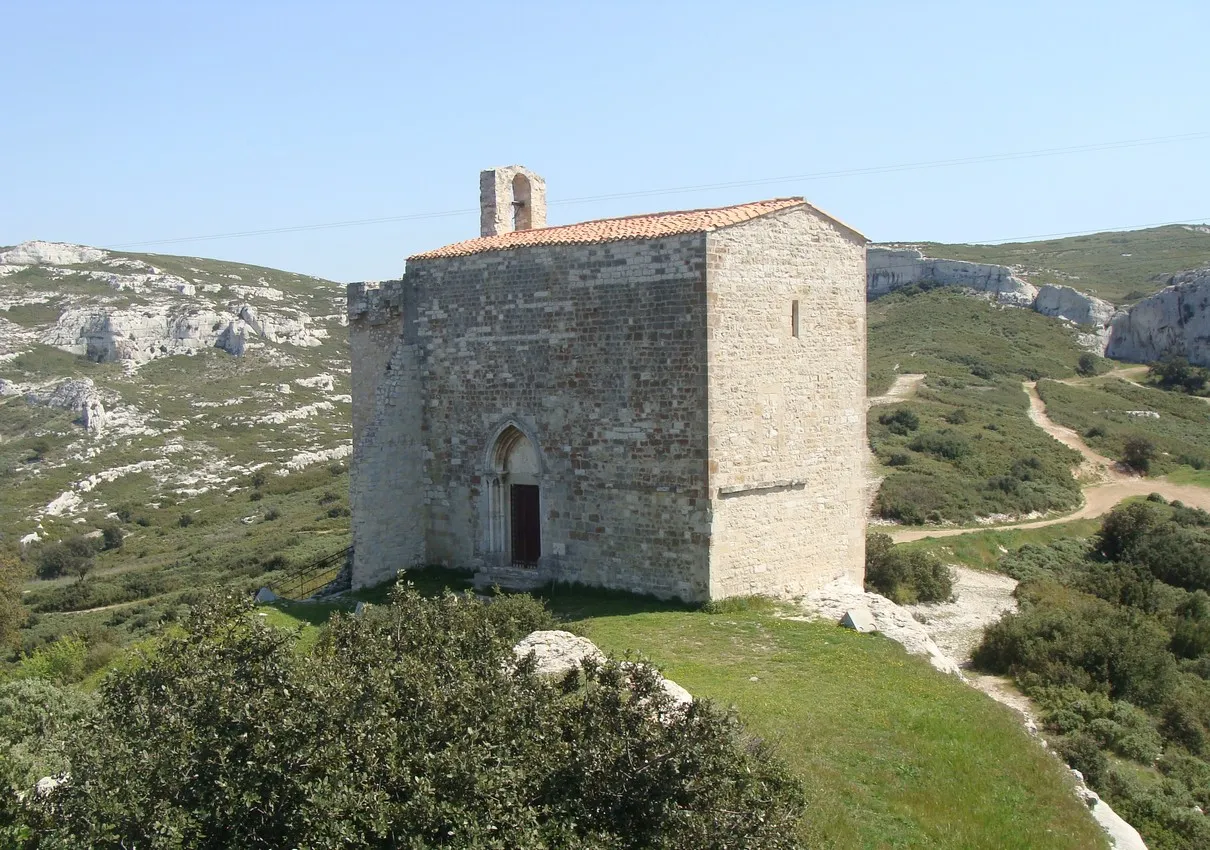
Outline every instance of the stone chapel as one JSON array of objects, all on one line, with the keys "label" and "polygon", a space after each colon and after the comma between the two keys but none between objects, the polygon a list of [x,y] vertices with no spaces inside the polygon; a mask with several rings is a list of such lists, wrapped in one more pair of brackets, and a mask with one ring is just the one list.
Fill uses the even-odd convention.
[{"label": "stone chapel", "polygon": [[380,583],[404,568],[431,563],[478,570],[480,581],[524,588],[555,579],[696,601],[748,594],[796,596],[840,577],[863,578],[866,498],[866,237],[799,198],[779,198],[718,208],[656,213],[547,227],[545,182],[530,170],[515,166],[484,171],[480,176],[481,236],[410,256],[401,280],[349,284],[347,295],[352,365],[354,452],[351,467],[355,588]]}]

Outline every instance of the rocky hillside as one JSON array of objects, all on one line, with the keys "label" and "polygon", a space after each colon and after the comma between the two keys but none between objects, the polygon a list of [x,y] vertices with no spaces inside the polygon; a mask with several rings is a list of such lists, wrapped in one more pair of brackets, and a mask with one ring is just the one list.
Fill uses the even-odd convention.
[{"label": "rocky hillside", "polygon": [[279,477],[318,463],[337,461],[351,453],[343,286],[332,282],[255,266],[185,257],[126,253],[58,243],[32,242],[0,250],[0,464],[7,484],[0,493],[3,542],[61,536],[64,525],[98,521],[120,504],[189,499],[207,492],[232,490],[255,471]]}]

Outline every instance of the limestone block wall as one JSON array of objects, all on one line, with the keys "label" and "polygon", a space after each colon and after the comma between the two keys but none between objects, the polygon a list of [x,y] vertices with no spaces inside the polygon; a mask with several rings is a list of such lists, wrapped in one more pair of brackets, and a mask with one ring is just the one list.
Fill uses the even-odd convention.
[{"label": "limestone block wall", "polygon": [[709,467],[713,514],[710,583],[711,598],[750,594],[798,595],[843,575],[860,582],[864,575],[865,480],[866,272],[864,239],[805,206],[708,234]]},{"label": "limestone block wall", "polygon": [[543,565],[569,580],[690,599],[706,598],[710,515],[706,489],[705,234],[577,246],[530,247],[461,257],[409,261],[407,280],[415,287],[421,378],[425,387],[427,550],[429,559],[467,567],[493,557],[486,535],[490,440],[510,420],[536,440],[538,449]]},{"label": "limestone block wall", "polygon": [[350,499],[354,548],[353,588],[378,584],[394,577],[399,570],[425,562],[425,448],[422,438],[423,401],[417,345],[404,340],[405,302],[401,280],[381,284],[351,284],[348,291],[354,453],[350,465]]}]

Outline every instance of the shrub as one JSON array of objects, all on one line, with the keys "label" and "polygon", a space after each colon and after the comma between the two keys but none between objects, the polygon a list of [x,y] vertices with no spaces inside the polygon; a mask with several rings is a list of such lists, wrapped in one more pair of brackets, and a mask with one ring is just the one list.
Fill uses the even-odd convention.
[{"label": "shrub", "polygon": [[878,421],[888,429],[892,434],[905,435],[919,428],[919,416],[909,408],[903,407],[891,412],[881,414]]},{"label": "shrub", "polygon": [[646,664],[594,663],[555,682],[538,677],[531,660],[515,661],[511,647],[519,635],[551,617],[531,598],[502,598],[490,605],[450,594],[431,601],[401,587],[388,606],[373,606],[360,617],[337,617],[308,657],[299,657],[292,634],[257,623],[247,602],[232,599],[205,606],[140,664],[114,671],[103,684],[96,721],[79,727],[68,743],[72,777],[49,800],[54,823],[45,840],[104,848],[159,845],[159,836],[187,834],[195,847],[531,847],[792,848],[804,791],[762,744],[745,738],[736,721],[704,700],[677,709]]},{"label": "shrub", "polygon": [[1069,765],[1082,773],[1088,785],[1096,789],[1102,787],[1108,771],[1108,760],[1095,738],[1090,733],[1078,732],[1064,739],[1057,744],[1056,749],[1059,754]]},{"label": "shrub", "polygon": [[1132,436],[1126,440],[1123,450],[1122,462],[1129,467],[1144,474],[1150,471],[1151,463],[1157,455],[1157,448],[1151,440],[1142,436]]},{"label": "shrub", "polygon": [[116,524],[108,524],[102,528],[102,549],[109,551],[117,550],[122,547],[124,540],[124,535],[121,527]]},{"label": "shrub", "polygon": [[956,408],[945,415],[945,421],[950,424],[955,425],[966,424],[969,420],[969,414],[965,408]]},{"label": "shrub", "polygon": [[264,496],[263,492],[259,490],[253,490],[249,496],[249,500],[253,502],[257,502],[263,500]]},{"label": "shrub", "polygon": [[1077,374],[1087,377],[1095,375],[1098,370],[1098,365],[1099,359],[1091,353],[1085,352],[1078,359],[1076,368]]},{"label": "shrub", "polygon": [[935,602],[948,600],[952,596],[953,578],[951,571],[932,553],[919,550],[905,550],[895,548],[888,534],[875,533],[867,535],[865,583],[867,590],[872,590],[898,602]]},{"label": "shrub", "polygon": [[1087,438],[1095,438],[1104,437],[1108,434],[1103,426],[1096,425],[1090,427],[1084,431],[1084,436]]},{"label": "shrub", "polygon": [[965,438],[955,432],[946,429],[938,431],[924,433],[919,435],[909,444],[909,448],[915,451],[925,452],[947,460],[956,460],[970,453],[970,445]]},{"label": "shrub", "polygon": [[19,675],[24,678],[32,678],[61,683],[70,683],[83,679],[88,648],[83,639],[76,636],[68,635],[37,649],[30,655],[22,659],[19,666]]},{"label": "shrub", "polygon": [[191,526],[194,522],[194,515],[187,513],[182,513],[178,519],[178,525],[183,528]]},{"label": "shrub", "polygon": [[66,575],[74,575],[82,578],[91,570],[97,550],[97,544],[94,540],[76,535],[61,541],[42,545],[35,555],[37,577],[44,579],[51,579]]},{"label": "shrub", "polygon": [[974,376],[984,380],[991,380],[995,374],[990,367],[985,364],[975,364],[970,369],[971,374]]},{"label": "shrub", "polygon": [[888,466],[899,467],[910,465],[911,459],[909,454],[902,452],[895,452],[890,455],[886,462]]},{"label": "shrub", "polygon": [[281,516],[281,511],[276,507],[270,507],[265,511],[264,518],[267,521],[271,521],[279,519]]}]

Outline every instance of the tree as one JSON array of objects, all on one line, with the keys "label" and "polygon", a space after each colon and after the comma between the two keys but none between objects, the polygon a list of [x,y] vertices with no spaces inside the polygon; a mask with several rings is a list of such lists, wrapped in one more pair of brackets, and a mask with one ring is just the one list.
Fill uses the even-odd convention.
[{"label": "tree", "polygon": [[219,599],[194,611],[182,634],[164,638],[153,654],[110,674],[101,688],[99,711],[68,742],[71,777],[47,802],[54,827],[45,837],[55,847],[477,848],[788,848],[794,846],[803,791],[760,743],[745,738],[734,719],[704,701],[676,707],[646,664],[592,663],[556,682],[536,675],[532,657],[518,661],[511,652],[515,639],[552,618],[529,598],[500,597],[490,605],[451,594],[431,601],[400,587],[389,606],[374,606],[356,617],[336,617],[308,656],[297,652],[294,634],[259,623],[247,602]]},{"label": "tree", "polygon": [[117,550],[122,547],[124,540],[124,534],[120,526],[115,523],[105,525],[102,529],[102,549],[108,551]]},{"label": "tree", "polygon": [[1123,451],[1122,462],[1129,467],[1137,471],[1145,474],[1150,471],[1151,461],[1157,456],[1157,449],[1154,443],[1146,437],[1135,435],[1126,440]]},{"label": "tree", "polygon": [[1085,351],[1076,363],[1076,374],[1088,377],[1097,373],[1097,356]]},{"label": "tree", "polygon": [[65,575],[75,575],[83,578],[90,570],[97,551],[97,541],[78,535],[63,540],[41,546],[35,557],[38,578],[48,579],[55,578]]}]

